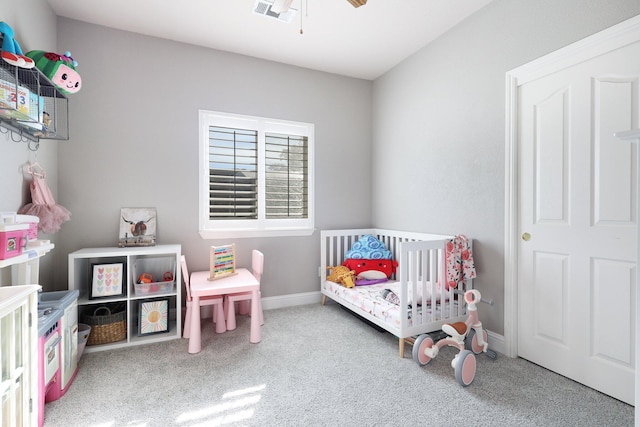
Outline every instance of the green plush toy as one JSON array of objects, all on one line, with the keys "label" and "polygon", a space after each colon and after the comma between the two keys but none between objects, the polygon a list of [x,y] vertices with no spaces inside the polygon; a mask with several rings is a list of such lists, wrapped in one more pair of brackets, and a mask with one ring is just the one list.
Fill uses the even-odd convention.
[{"label": "green plush toy", "polygon": [[77,93],[81,88],[82,84],[80,74],[76,71],[77,62],[71,58],[71,54],[67,51],[63,56],[55,53],[38,50],[34,50],[26,53],[26,56],[34,61],[36,67],[65,95]]}]

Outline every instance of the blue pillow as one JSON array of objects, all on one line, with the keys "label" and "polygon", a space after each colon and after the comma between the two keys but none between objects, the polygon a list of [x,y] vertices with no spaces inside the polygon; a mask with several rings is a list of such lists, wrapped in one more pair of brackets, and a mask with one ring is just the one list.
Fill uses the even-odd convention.
[{"label": "blue pillow", "polygon": [[346,259],[392,259],[392,255],[391,251],[387,250],[383,242],[382,242],[372,235],[362,235],[359,239],[345,255]]}]

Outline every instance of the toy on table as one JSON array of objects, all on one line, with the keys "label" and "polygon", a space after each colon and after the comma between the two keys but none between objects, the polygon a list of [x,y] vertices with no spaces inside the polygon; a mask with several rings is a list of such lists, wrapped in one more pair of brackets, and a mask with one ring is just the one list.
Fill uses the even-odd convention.
[{"label": "toy on table", "polygon": [[13,29],[4,21],[0,21],[0,33],[3,38],[1,56],[3,60],[12,65],[23,68],[29,69],[35,67],[35,62],[30,58],[24,55],[20,46],[15,38]]},{"label": "toy on table", "polygon": [[78,63],[71,56],[70,52],[66,51],[63,55],[51,52],[47,52],[40,50],[33,50],[26,53],[26,56],[34,61],[37,68],[65,95],[77,93],[81,89],[82,83],[80,75],[76,69]]},{"label": "toy on table", "polygon": [[327,269],[332,270],[330,274],[327,278],[327,280],[337,283],[341,284],[347,288],[351,288],[355,286],[354,277],[355,279],[355,271],[351,270],[344,266],[328,266]]}]

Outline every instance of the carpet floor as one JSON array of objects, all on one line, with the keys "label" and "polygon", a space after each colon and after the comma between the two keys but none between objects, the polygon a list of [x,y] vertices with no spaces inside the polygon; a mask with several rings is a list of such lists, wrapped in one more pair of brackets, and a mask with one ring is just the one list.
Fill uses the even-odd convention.
[{"label": "carpet floor", "polygon": [[457,350],[446,348],[426,366],[420,366],[411,359],[411,346],[407,346],[405,358],[398,358],[397,339],[388,333],[381,333],[330,302],[326,306],[308,305],[265,311],[262,343],[249,344],[249,318],[238,316],[238,329],[217,335],[212,322],[202,319],[202,351],[196,355],[187,353],[188,341],[184,339],[114,350],[83,354],[75,381],[63,398],[45,405],[45,427],[260,426],[564,426],[634,426],[634,408],[610,397],[521,359],[499,355],[495,361],[482,354],[477,356],[477,373],[473,383],[466,389],[457,383],[450,363]]}]

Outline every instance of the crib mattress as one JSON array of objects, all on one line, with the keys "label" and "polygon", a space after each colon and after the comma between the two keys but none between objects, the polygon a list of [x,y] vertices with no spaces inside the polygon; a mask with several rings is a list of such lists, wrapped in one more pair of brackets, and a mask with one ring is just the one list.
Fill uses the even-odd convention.
[{"label": "crib mattress", "polygon": [[[326,292],[352,304],[358,309],[384,321],[384,323],[394,328],[399,329],[401,325],[401,313],[400,306],[387,301],[383,296],[384,289],[394,288],[400,283],[396,281],[389,281],[377,284],[347,288],[337,283],[326,280],[323,285]],[[434,321],[442,318],[441,313],[441,307],[439,303],[436,306],[436,315]],[[444,318],[449,317],[449,305],[457,306],[456,301],[452,304],[445,304],[445,309]],[[412,321],[411,316],[412,310],[409,310],[408,326],[412,326]],[[430,304],[426,309],[426,314],[431,314],[432,309]],[[422,307],[418,307],[415,312],[422,314]]]}]

